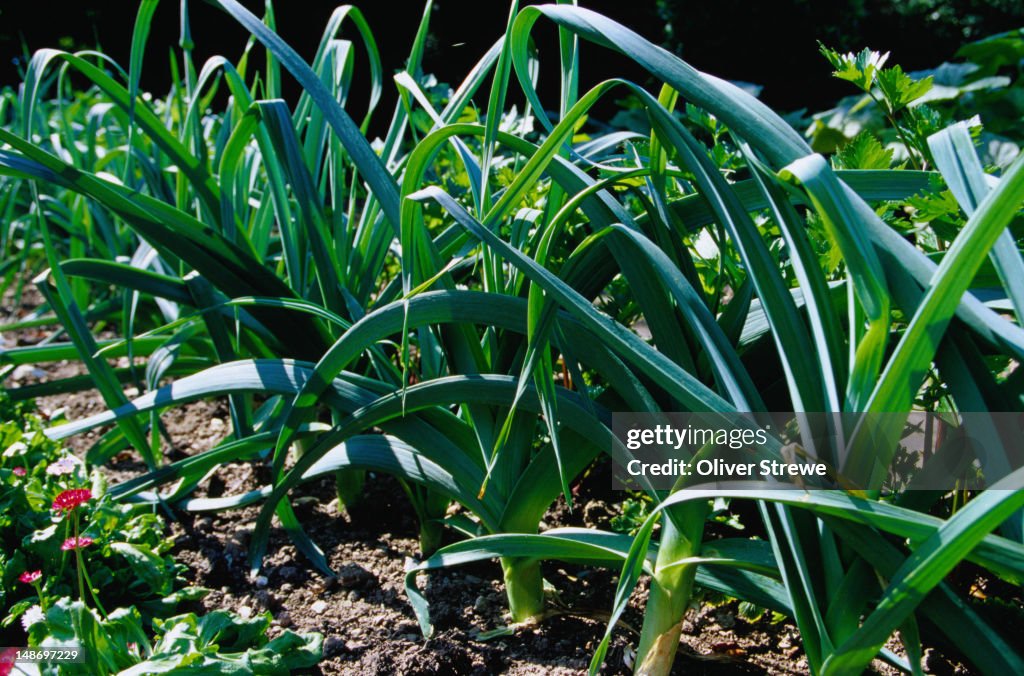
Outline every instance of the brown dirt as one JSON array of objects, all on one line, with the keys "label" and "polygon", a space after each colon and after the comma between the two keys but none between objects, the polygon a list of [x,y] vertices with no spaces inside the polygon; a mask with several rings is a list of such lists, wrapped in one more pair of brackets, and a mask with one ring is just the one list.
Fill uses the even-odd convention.
[{"label": "brown dirt", "polygon": [[[592,651],[602,636],[616,581],[611,571],[587,570],[556,564],[545,567],[545,578],[557,588],[561,611],[537,627],[489,641],[478,640],[479,633],[504,626],[504,597],[497,563],[483,563],[426,575],[425,588],[436,630],[434,638],[424,642],[403,589],[405,558],[417,551],[416,524],[394,479],[381,475],[373,480],[363,501],[350,518],[338,514],[330,480],[307,485],[294,507],[307,531],[322,548],[337,576],[328,578],[316,573],[280,531],[274,533],[261,575],[252,583],[247,578],[246,547],[256,510],[182,520],[174,529],[179,556],[195,574],[195,583],[215,590],[203,601],[208,608],[229,607],[246,612],[273,611],[276,626],[323,633],[326,642],[325,659],[320,668],[324,674],[533,673],[584,674]],[[806,674],[794,628],[786,624],[774,625],[765,620],[752,624],[735,615],[735,604],[691,612],[686,624],[676,672],[704,674],[751,673]],[[616,632],[605,673],[629,673],[624,661],[637,636],[626,629]],[[625,621],[638,628],[645,590],[640,589]]]}]

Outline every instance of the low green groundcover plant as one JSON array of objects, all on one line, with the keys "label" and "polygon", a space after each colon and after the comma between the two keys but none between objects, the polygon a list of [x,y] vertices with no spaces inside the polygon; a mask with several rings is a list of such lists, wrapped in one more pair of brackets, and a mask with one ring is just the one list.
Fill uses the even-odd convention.
[{"label": "low green groundcover plant", "polygon": [[[81,649],[85,659],[77,663],[40,665],[19,663],[19,670],[28,673],[150,674],[179,669],[203,670],[207,673],[283,674],[316,664],[321,657],[321,637],[286,631],[271,641],[265,635],[272,619],[268,612],[248,618],[220,610],[200,615],[182,608],[203,597],[208,590],[187,586],[183,575],[185,568],[168,553],[173,544],[165,532],[164,520],[148,505],[115,502],[108,496],[104,476],[44,436],[42,420],[5,397],[0,399],[4,422],[0,424],[0,525],[3,626],[4,644],[44,649],[60,647]],[[0,669],[10,669],[10,655],[0,655]]]},{"label": "low green groundcover plant", "polygon": [[[596,673],[640,576],[651,579],[634,669],[653,675],[671,671],[684,617],[698,587],[789,617],[798,628],[812,674],[859,673],[878,657],[909,673],[920,673],[925,646],[939,645],[985,674],[1024,673],[1020,648],[989,611],[948,577],[967,563],[1012,587],[1024,581],[1024,491],[1018,448],[992,434],[982,470],[1011,474],[993,490],[884,491],[875,462],[887,466],[909,412],[952,413],[1024,410],[1024,264],[1020,252],[1024,165],[1019,153],[1022,32],[1014,31],[965,46],[959,62],[911,75],[877,52],[821,53],[855,96],[823,114],[782,118],[744,88],[693,68],[629,29],[570,1],[510,8],[508,25],[462,82],[448,87],[422,70],[431,2],[400,72],[385,75],[375,35],[356,7],[338,7],[309,63],[277,35],[272,2],[259,18],[235,0],[213,0],[253,36],[239,54],[195,62],[188,1],[183,1],[172,89],[162,98],[141,94],[140,82],[155,0],[140,3],[127,70],[101,54],[40,50],[28,63],[21,89],[0,94],[0,240],[6,289],[17,296],[30,278],[44,302],[5,330],[49,328],[48,340],[0,354],[10,373],[16,365],[78,358],[89,374],[15,390],[19,398],[95,387],[109,410],[47,429],[53,440],[112,424],[85,455],[97,467],[126,448],[137,452],[149,471],[110,488],[66,480],[35,501],[45,512],[63,490],[92,490],[91,499],[37,526],[46,536],[11,576],[40,570],[39,584],[63,585],[69,602],[46,612],[79,614],[121,636],[90,591],[100,576],[133,575],[143,624],[148,583],[174,578],[157,541],[125,542],[141,555],[117,551],[102,524],[155,509],[209,512],[261,505],[250,543],[251,572],[259,572],[273,528],[280,525],[313,566],[328,574],[328,560],[291,509],[294,496],[310,479],[333,477],[342,507],[358,501],[369,470],[397,476],[421,528],[405,587],[426,638],[435,631],[418,577],[439,568],[492,558],[501,562],[512,629],[545,619],[548,609],[541,562],[557,560],[621,570],[608,629],[590,664]],[[816,449],[836,474],[855,477],[866,490],[777,491],[769,484],[744,491],[644,490],[612,531],[541,528],[545,512],[561,496],[573,507],[573,484],[614,446],[613,412],[692,412],[721,427],[771,411],[888,414],[887,425],[844,429],[845,442]],[[214,395],[228,399],[232,434],[210,450],[171,462],[165,455],[162,410]],[[633,61],[648,73],[653,89],[614,76],[582,90],[582,42]],[[220,466],[257,463],[267,485],[236,495],[198,499],[193,494]],[[750,502],[746,526],[763,537],[711,537],[705,526]],[[626,107],[611,128],[591,120],[592,108],[612,96]],[[286,71],[303,89],[291,105],[281,95]],[[385,86],[398,100],[385,120],[377,108]],[[557,82],[557,98],[541,101],[537,78]],[[543,30],[557,34],[557,51],[539,52]],[[771,436],[765,458],[781,458],[783,441]],[[266,51],[265,68],[252,66],[257,49]],[[33,593],[9,579],[21,601]]]}]

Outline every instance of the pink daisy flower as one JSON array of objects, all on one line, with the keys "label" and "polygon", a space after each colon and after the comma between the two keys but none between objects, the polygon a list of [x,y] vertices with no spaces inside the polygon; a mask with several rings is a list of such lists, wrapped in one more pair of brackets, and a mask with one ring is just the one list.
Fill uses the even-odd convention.
[{"label": "pink daisy flower", "polygon": [[81,549],[93,544],[94,540],[92,538],[85,536],[81,536],[77,537],[73,537],[69,538],[62,543],[61,548],[64,551],[69,551]]},{"label": "pink daisy flower", "polygon": [[91,491],[87,489],[71,489],[61,492],[55,499],[52,506],[55,511],[66,513],[72,511],[77,507],[88,502],[92,497]]}]

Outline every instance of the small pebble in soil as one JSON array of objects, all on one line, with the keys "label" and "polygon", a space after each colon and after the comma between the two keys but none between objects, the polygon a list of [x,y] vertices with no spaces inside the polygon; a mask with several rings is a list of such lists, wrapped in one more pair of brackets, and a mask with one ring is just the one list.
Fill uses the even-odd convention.
[{"label": "small pebble in soil", "polygon": [[473,608],[479,614],[483,614],[488,608],[489,604],[486,598],[482,594],[476,598]]},{"label": "small pebble in soil", "polygon": [[193,567],[196,572],[205,576],[211,573],[214,568],[214,562],[208,558],[204,557],[193,562]]},{"label": "small pebble in soil", "polygon": [[346,650],[346,644],[344,640],[336,636],[330,636],[325,641],[323,646],[324,656],[327,657],[334,656]]},{"label": "small pebble in soil", "polygon": [[269,582],[268,577],[261,575],[256,577],[255,582],[256,586],[261,588],[267,586]]},{"label": "small pebble in soil", "polygon": [[325,612],[328,606],[326,602],[322,600],[316,600],[310,607],[311,611],[317,614],[321,614]]},{"label": "small pebble in soil", "polygon": [[360,595],[358,591],[353,590],[349,591],[346,597],[349,602],[355,602],[360,599]]},{"label": "small pebble in soil", "polygon": [[16,367],[10,377],[15,381],[19,381],[30,378],[38,379],[47,376],[46,372],[34,366],[26,364],[23,364]]},{"label": "small pebble in soil", "polygon": [[335,582],[342,588],[347,589],[368,584],[373,580],[373,574],[361,566],[354,564],[345,564],[338,572]]},{"label": "small pebble in soil", "polygon": [[252,609],[248,606],[242,606],[238,608],[238,615],[244,619],[249,619],[252,615]]}]

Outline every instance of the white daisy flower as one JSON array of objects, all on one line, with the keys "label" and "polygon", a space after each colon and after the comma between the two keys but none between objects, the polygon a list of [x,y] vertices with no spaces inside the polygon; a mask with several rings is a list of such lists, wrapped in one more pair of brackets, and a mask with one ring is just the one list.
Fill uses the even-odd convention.
[{"label": "white daisy flower", "polygon": [[38,605],[33,605],[26,610],[22,615],[20,619],[22,625],[26,632],[29,631],[30,627],[45,620],[45,615],[40,606]]},{"label": "white daisy flower", "polygon": [[79,463],[78,460],[70,456],[65,456],[47,466],[46,470],[47,474],[55,476],[67,475],[74,473]]}]

